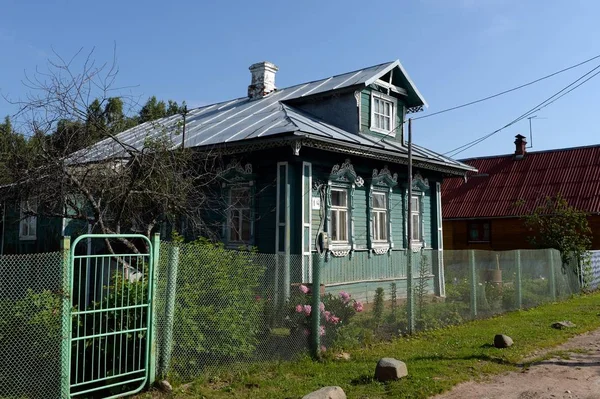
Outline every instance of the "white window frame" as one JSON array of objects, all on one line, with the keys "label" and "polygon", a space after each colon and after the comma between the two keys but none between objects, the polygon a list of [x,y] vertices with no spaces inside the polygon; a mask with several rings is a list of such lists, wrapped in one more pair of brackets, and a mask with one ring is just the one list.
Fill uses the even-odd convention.
[{"label": "white window frame", "polygon": [[[249,244],[252,242],[252,238],[254,234],[254,225],[252,205],[252,195],[251,184],[246,185],[238,185],[230,186],[229,190],[227,220],[227,242],[230,244]],[[248,203],[247,207],[234,206],[232,200],[234,191],[248,191]],[[247,210],[250,218],[250,223],[249,236],[246,241],[242,235],[243,211]],[[233,213],[237,211],[239,213],[238,232],[240,239],[235,239],[232,236]]]},{"label": "white window frame", "polygon": [[[396,125],[397,99],[391,96],[378,92],[372,90],[371,95],[370,130],[374,132],[380,133],[392,136],[395,136],[396,132]],[[375,127],[375,104],[376,100],[380,100],[391,104],[390,123],[390,130],[387,130],[380,127]],[[379,113],[380,116],[387,117],[383,114]]]},{"label": "white window frame", "polygon": [[[374,244],[388,244],[390,235],[389,226],[389,193],[384,191],[373,191],[371,194],[372,198],[371,200],[372,206],[370,211],[371,213],[371,228],[372,240]],[[379,217],[383,213],[385,220],[384,219],[385,231],[385,238],[378,237],[380,230],[379,231],[380,226]],[[383,208],[379,207],[375,207],[375,203],[374,198],[377,194],[383,196],[384,206]]]},{"label": "white window frame", "polygon": [[[411,213],[409,221],[412,225],[412,232],[411,230],[412,236],[410,238],[412,244],[422,244],[423,240],[422,221],[423,214],[422,213],[422,194],[413,194],[411,200],[416,199],[417,201],[418,209],[416,210],[411,206]],[[413,223],[413,216],[418,216],[418,224]],[[415,231],[418,232],[418,238],[416,239],[413,238]]]},{"label": "white window frame", "polygon": [[[29,201],[25,200],[21,201],[20,208],[19,235],[19,239],[24,241],[37,240],[37,216],[29,215],[25,215],[24,209],[31,209],[33,210],[37,208],[37,200],[33,199]],[[25,234],[24,231],[25,227],[27,230]],[[33,233],[32,230],[32,225],[33,227]]]},{"label": "white window frame", "polygon": [[[331,217],[329,223],[330,224],[329,229],[330,240],[333,245],[337,245],[341,244],[346,245],[350,245],[350,239],[351,231],[350,224],[351,220],[350,215],[350,190],[346,188],[342,187],[335,187],[335,186],[331,188],[331,208],[330,206]],[[338,240],[334,239],[333,234],[333,214],[335,213],[339,215],[341,211],[345,211],[346,215],[346,240]],[[333,205],[333,192],[343,192],[346,197],[346,206]],[[339,233],[340,229],[339,221],[340,221],[339,216],[336,219],[337,223],[336,229]]]}]

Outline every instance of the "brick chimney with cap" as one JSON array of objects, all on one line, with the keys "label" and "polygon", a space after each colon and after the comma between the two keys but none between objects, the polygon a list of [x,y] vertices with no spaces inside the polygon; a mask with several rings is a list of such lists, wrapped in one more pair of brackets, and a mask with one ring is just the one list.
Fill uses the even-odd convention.
[{"label": "brick chimney with cap", "polygon": [[251,99],[261,98],[276,90],[275,83],[275,75],[278,70],[278,67],[272,63],[265,61],[263,62],[255,63],[249,67],[252,76],[251,83],[248,87],[248,97]]},{"label": "brick chimney with cap", "polygon": [[523,159],[523,158],[526,153],[526,147],[527,143],[525,139],[525,137],[520,134],[515,135],[516,140],[514,141],[515,147],[515,159]]}]

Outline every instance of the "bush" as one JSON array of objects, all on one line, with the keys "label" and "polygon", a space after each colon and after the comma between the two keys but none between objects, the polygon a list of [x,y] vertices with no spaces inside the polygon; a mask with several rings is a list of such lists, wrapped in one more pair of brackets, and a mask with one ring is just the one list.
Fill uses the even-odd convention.
[{"label": "bush", "polygon": [[[338,341],[338,336],[349,323],[356,313],[363,311],[363,304],[351,298],[351,295],[343,291],[336,296],[329,294],[324,296],[320,305],[321,320],[319,333],[321,337],[321,343],[324,349]],[[289,327],[293,334],[304,334],[306,337],[313,333],[311,330],[312,305],[312,296],[309,289],[305,285],[300,285],[297,292],[294,292],[290,300],[290,304],[294,306],[289,310],[287,318],[289,322]]]},{"label": "bush", "polygon": [[254,352],[263,323],[263,301],[256,297],[260,279],[265,269],[255,261],[253,252],[232,251],[225,249],[223,245],[210,243],[203,238],[193,242],[181,245],[177,282],[177,295],[175,307],[173,354],[173,364],[181,372],[186,371],[190,366],[211,360],[218,361],[249,356]]}]

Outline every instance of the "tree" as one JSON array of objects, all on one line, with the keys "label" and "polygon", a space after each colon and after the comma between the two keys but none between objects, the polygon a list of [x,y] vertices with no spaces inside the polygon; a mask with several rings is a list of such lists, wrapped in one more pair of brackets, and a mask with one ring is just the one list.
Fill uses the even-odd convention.
[{"label": "tree", "polygon": [[524,216],[525,224],[534,234],[528,240],[535,246],[541,248],[553,248],[560,251],[563,265],[567,265],[574,260],[579,260],[585,257],[587,252],[591,247],[591,236],[592,232],[589,226],[586,213],[569,205],[560,193],[555,196],[546,197],[541,205],[535,208],[531,214]]},{"label": "tree", "polygon": [[[128,117],[122,112],[126,104],[135,108],[129,97],[112,95],[118,88],[112,87],[118,74],[115,62],[97,66],[92,59],[93,51],[82,59],[80,52],[67,62],[58,55],[48,65],[48,70],[26,79],[26,84],[32,90],[26,99],[14,102],[19,106],[18,116],[24,119],[30,131],[29,150],[19,154],[19,162],[12,163],[14,182],[13,189],[2,191],[3,200],[14,200],[36,198],[38,207],[24,210],[26,215],[51,216],[78,220],[92,225],[93,231],[106,234],[136,231],[149,236],[160,224],[185,219],[188,227],[199,232],[204,228],[202,210],[217,177],[221,159],[213,152],[178,148],[173,141],[181,132],[183,121],[174,128],[163,128],[155,121],[153,126],[160,134],[143,138],[140,146],[133,146],[120,139],[117,133],[138,123],[151,121],[171,113],[175,116],[182,108],[170,100],[168,105],[152,96],[141,109],[138,116]],[[111,154],[98,158],[93,144],[103,140],[103,144],[120,150],[118,155]],[[134,252],[139,252],[134,242],[126,239],[118,240]],[[111,242],[105,240],[109,251],[114,252]],[[76,66],[80,61],[80,71]]]}]

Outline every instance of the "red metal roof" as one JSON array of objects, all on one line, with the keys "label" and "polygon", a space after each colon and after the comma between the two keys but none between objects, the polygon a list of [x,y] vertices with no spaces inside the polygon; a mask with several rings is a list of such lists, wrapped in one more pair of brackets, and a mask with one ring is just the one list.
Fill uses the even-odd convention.
[{"label": "red metal roof", "polygon": [[445,178],[442,188],[443,219],[466,218],[480,218],[518,216],[529,213],[547,196],[553,196],[559,193],[567,200],[570,205],[590,213],[600,213],[600,145],[595,146],[561,149],[527,153],[522,160],[515,159],[513,154],[508,155],[468,159],[461,161],[478,169],[476,173],[469,173],[467,183],[461,178]]}]

